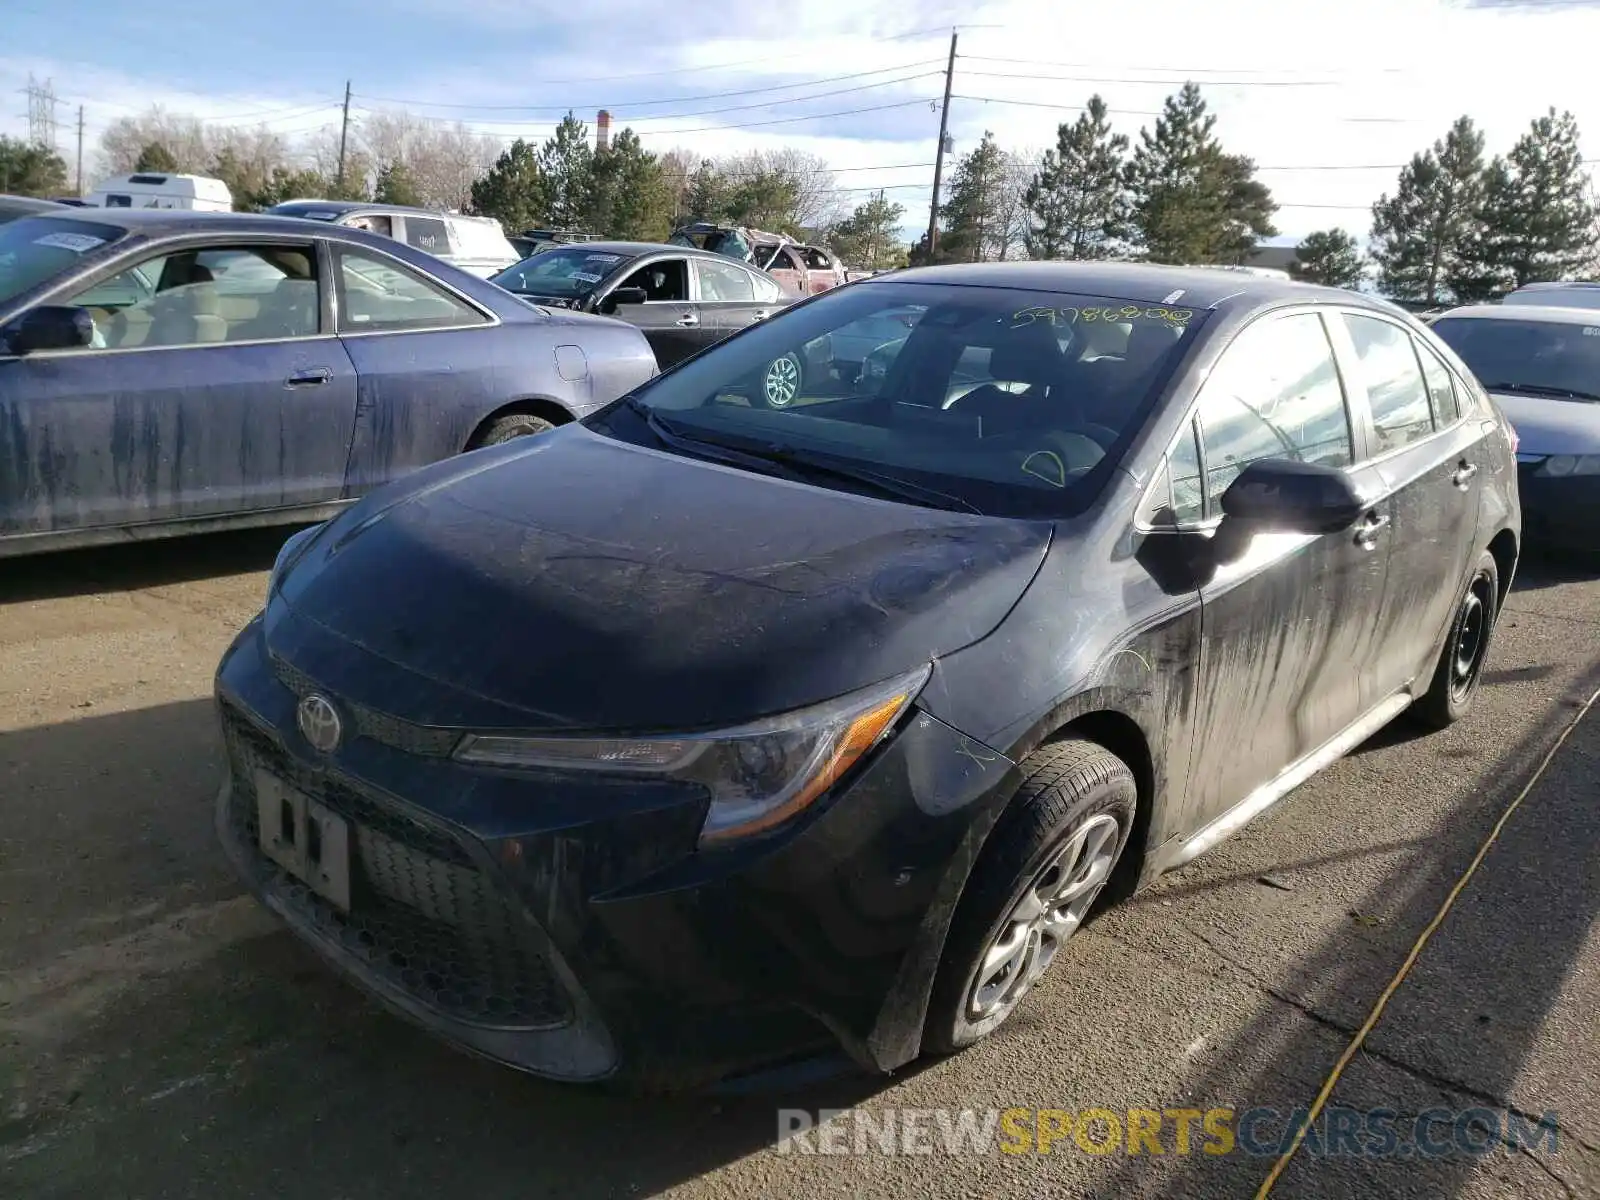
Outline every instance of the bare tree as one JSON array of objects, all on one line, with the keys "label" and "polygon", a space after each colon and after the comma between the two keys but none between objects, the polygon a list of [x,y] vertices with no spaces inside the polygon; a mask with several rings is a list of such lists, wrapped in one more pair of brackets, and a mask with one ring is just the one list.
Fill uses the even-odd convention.
[{"label": "bare tree", "polygon": [[782,214],[783,223],[799,228],[820,229],[830,228],[848,215],[848,205],[826,160],[809,152],[785,147],[780,149],[751,151],[718,160],[717,166],[735,188],[760,180],[780,181],[787,198]]},{"label": "bare tree", "polygon": [[992,229],[986,231],[984,257],[1001,261],[1015,257],[1026,257],[1025,238],[1030,224],[1025,195],[1041,156],[1040,152],[1029,151],[1007,152],[1003,155],[1001,176],[995,185],[994,202],[995,221]]},{"label": "bare tree", "polygon": [[462,124],[448,125],[402,112],[377,112],[363,117],[358,130],[358,143],[369,161],[379,167],[403,164],[424,204],[458,210],[470,204],[471,184],[493,164],[502,148],[496,138],[474,132]]},{"label": "bare tree", "polygon": [[697,152],[681,147],[674,147],[661,154],[659,158],[663,185],[672,199],[673,221],[677,222],[684,210],[685,199],[693,173],[700,163],[701,157]]},{"label": "bare tree", "polygon": [[205,124],[195,117],[168,113],[159,107],[153,107],[148,112],[138,116],[120,117],[110,123],[101,136],[98,160],[98,171],[102,178],[132,173],[143,151],[151,145],[161,145],[184,172],[205,173],[210,168],[211,150]]}]

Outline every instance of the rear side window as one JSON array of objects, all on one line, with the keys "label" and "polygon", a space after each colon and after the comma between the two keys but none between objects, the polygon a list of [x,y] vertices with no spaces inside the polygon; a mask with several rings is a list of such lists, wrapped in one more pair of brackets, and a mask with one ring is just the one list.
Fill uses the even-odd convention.
[{"label": "rear side window", "polygon": [[1422,368],[1435,424],[1440,428],[1453,424],[1459,416],[1459,403],[1450,371],[1428,347],[1418,339],[1416,343],[1416,349]]},{"label": "rear side window", "polygon": [[347,247],[338,247],[338,266],[339,329],[343,332],[410,331],[486,324],[490,319],[445,290],[393,262]]},{"label": "rear side window", "polygon": [[1360,373],[1366,388],[1376,435],[1375,455],[1405,447],[1431,435],[1435,428],[1428,392],[1409,331],[1380,318],[1346,313],[1344,317],[1357,353]]},{"label": "rear side window", "polygon": [[448,233],[445,223],[441,220],[407,215],[404,222],[406,244],[435,255],[444,255],[449,253]]},{"label": "rear side window", "polygon": [[1202,392],[1198,414],[1206,462],[1205,498],[1214,511],[1222,493],[1245,467],[1256,460],[1278,458],[1343,467],[1353,462],[1352,442],[1345,398],[1333,352],[1320,315],[1307,313],[1256,322],[1240,334],[1224,353]]}]

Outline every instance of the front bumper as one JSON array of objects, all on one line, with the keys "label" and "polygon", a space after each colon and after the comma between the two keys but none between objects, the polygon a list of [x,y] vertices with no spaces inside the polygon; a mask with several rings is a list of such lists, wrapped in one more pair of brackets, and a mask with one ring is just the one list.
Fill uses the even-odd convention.
[{"label": "front bumper", "polygon": [[[866,1067],[889,1070],[917,1056],[925,1007],[950,916],[981,842],[1016,779],[1013,764],[919,711],[838,795],[758,843],[712,852],[695,850],[704,804],[695,790],[658,783],[573,780],[469,767],[447,756],[453,733],[414,726],[378,711],[361,692],[362,651],[346,643],[318,646],[316,675],[269,652],[260,618],[241,634],[219,667],[216,686],[229,772],[217,802],[217,831],[236,870],[260,899],[336,968],[402,1015],[468,1050],[535,1074],[576,1082],[618,1078],[660,1086],[689,1087],[837,1045]],[[256,773],[281,780],[344,819],[350,827],[351,907],[342,912],[281,869],[258,847]],[[331,757],[316,754],[295,729],[294,706],[311,689],[332,697],[354,731]],[[292,642],[302,650],[318,638],[302,627]]]},{"label": "front bumper", "polygon": [[1525,537],[1530,545],[1542,545],[1553,549],[1581,551],[1600,551],[1600,475],[1550,477],[1537,473],[1534,464],[1519,464],[1518,484],[1521,501]]}]

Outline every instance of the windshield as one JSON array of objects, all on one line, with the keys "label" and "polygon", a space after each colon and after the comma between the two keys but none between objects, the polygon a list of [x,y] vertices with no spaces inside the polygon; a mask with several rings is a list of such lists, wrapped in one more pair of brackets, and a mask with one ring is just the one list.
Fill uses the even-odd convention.
[{"label": "windshield", "polygon": [[1142,424],[1151,401],[1194,339],[1204,314],[1182,307],[1135,303],[1113,297],[887,282],[841,288],[750,328],[667,373],[590,421],[592,428],[644,444],[729,449],[748,461],[751,455],[839,487],[843,468],[882,484],[892,481],[942,495],[947,505],[994,515],[1067,516],[1089,506],[1110,469]]},{"label": "windshield", "polygon": [[618,270],[635,256],[571,247],[562,247],[543,250],[491,277],[490,281],[515,294],[570,299],[587,296],[608,276]]},{"label": "windshield", "polygon": [[0,225],[0,305],[71,269],[84,254],[125,236],[125,229],[98,223],[53,217],[28,217]]},{"label": "windshield", "polygon": [[1544,391],[1554,395],[1571,394],[1572,399],[1600,397],[1600,313],[1591,324],[1528,320],[1446,317],[1435,321],[1430,329],[1455,351],[1488,390],[1498,390]]}]

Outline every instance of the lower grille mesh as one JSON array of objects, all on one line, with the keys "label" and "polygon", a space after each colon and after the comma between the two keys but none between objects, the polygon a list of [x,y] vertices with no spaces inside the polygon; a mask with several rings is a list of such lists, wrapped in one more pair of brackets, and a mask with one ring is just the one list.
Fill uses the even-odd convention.
[{"label": "lower grille mesh", "polygon": [[[318,934],[356,956],[370,971],[453,1020],[505,1028],[550,1028],[570,1020],[570,1007],[538,936],[505,888],[482,871],[454,838],[386,808],[354,790],[314,779],[237,713],[224,709],[224,728],[233,778],[229,825],[257,878]],[[347,820],[351,827],[351,910],[344,913],[287,873],[261,851],[254,777],[258,770],[277,776]]]}]

